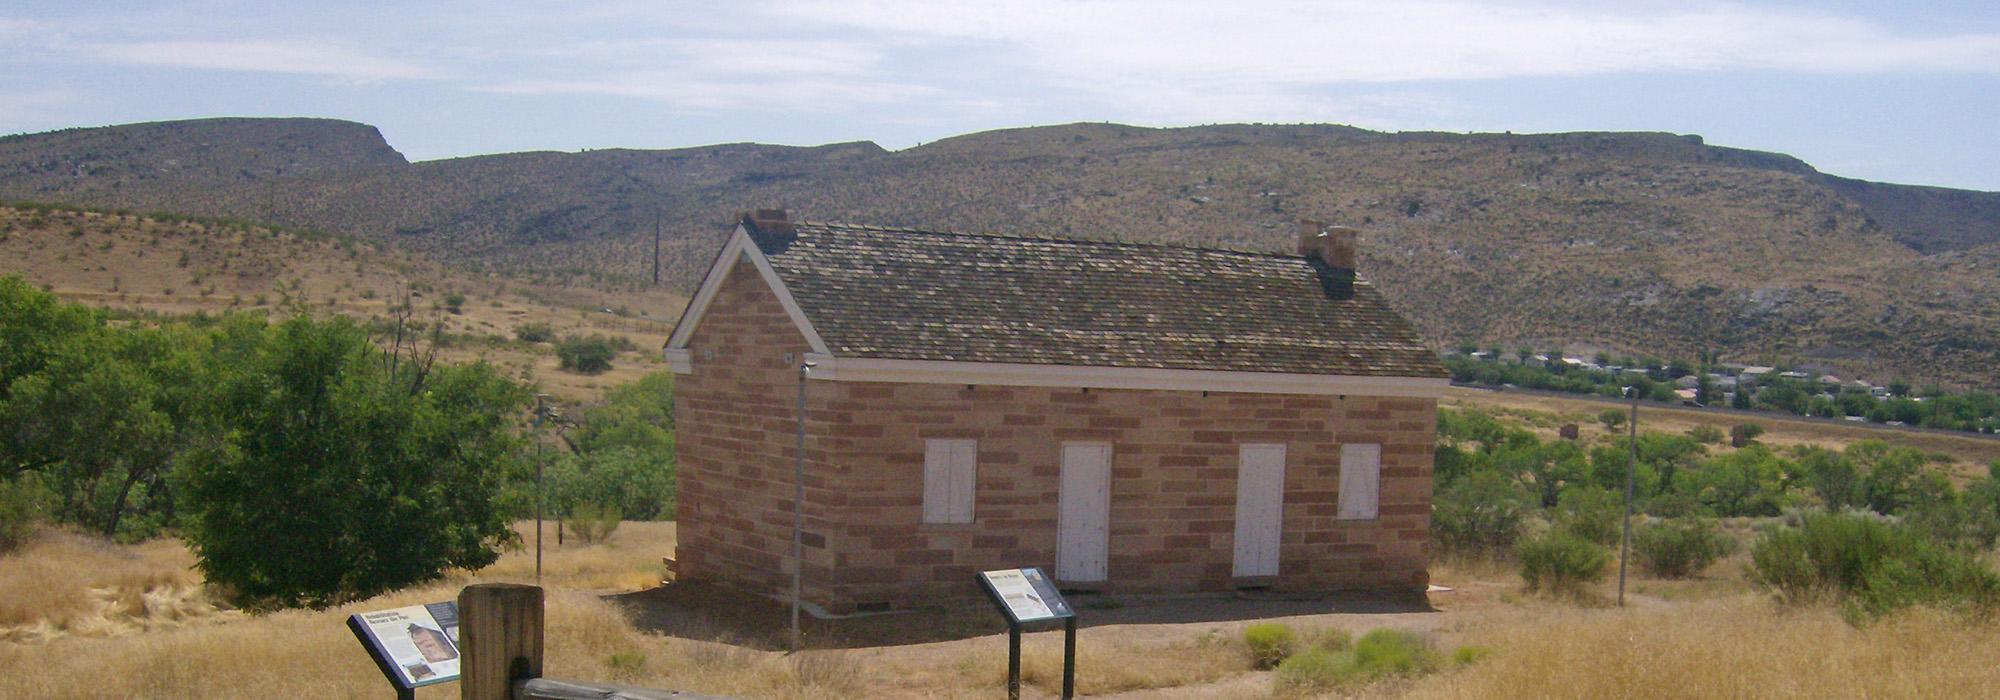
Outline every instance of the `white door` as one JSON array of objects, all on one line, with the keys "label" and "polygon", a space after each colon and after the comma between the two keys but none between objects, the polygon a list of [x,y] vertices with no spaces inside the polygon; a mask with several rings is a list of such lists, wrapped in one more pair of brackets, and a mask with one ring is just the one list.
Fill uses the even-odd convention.
[{"label": "white door", "polygon": [[1056,577],[1059,581],[1079,582],[1105,581],[1108,540],[1109,486],[1111,445],[1103,443],[1069,443],[1062,446],[1060,473],[1059,511]]},{"label": "white door", "polygon": [[1238,577],[1274,576],[1278,574],[1286,448],[1284,444],[1251,444],[1240,447],[1235,531],[1233,576]]}]

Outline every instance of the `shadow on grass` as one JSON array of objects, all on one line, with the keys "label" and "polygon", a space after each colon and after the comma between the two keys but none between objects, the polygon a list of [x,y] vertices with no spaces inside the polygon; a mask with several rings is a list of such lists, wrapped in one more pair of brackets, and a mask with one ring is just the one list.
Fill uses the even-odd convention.
[{"label": "shadow on grass", "polygon": [[[1078,593],[1068,595],[1083,628],[1099,626],[1221,622],[1327,614],[1387,615],[1437,612],[1423,594],[1344,593],[1311,595],[1246,592],[1234,595],[1155,597]],[[789,606],[781,601],[706,582],[680,581],[633,593],[606,595],[604,599],[629,611],[638,629],[674,637],[719,642],[767,650],[784,649],[789,633]],[[801,613],[801,631],[808,648],[862,648],[952,641],[1006,632],[1006,626],[999,614],[984,600],[968,599],[954,605],[832,619]],[[1046,623],[1028,629],[1060,628]]]}]

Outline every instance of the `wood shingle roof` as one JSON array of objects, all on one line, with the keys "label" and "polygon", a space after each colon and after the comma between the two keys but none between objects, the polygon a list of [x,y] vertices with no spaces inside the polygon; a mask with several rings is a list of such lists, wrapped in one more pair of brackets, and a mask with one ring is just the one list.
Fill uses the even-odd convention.
[{"label": "wood shingle roof", "polygon": [[751,237],[835,357],[1393,377],[1447,377],[1447,371],[1407,321],[1393,311],[1373,285],[1357,279],[1351,298],[1333,298],[1323,283],[1324,266],[1300,256],[1133,243],[913,230],[830,223],[797,222],[772,231],[750,230]]}]

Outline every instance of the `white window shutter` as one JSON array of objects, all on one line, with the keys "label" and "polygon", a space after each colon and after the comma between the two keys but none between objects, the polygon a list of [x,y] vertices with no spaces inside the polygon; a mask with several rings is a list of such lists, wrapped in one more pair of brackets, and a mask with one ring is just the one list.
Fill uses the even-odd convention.
[{"label": "white window shutter", "polygon": [[926,445],[924,469],[923,523],[938,523],[947,522],[949,516],[948,511],[951,456],[950,447],[945,440],[927,440]]},{"label": "white window shutter", "polygon": [[1342,448],[1339,494],[1339,519],[1376,519],[1379,512],[1381,450],[1380,444],[1344,444]]},{"label": "white window shutter", "polygon": [[954,445],[950,499],[949,522],[962,523],[969,523],[973,521],[974,496],[976,489],[976,442],[972,440],[963,440]]},{"label": "white window shutter", "polygon": [[923,523],[971,523],[975,488],[976,440],[931,439],[926,441],[924,478]]}]

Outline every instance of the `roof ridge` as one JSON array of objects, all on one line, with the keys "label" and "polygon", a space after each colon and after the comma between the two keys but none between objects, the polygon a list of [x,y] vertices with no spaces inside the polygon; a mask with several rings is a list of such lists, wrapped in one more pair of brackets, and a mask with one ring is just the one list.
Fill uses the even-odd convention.
[{"label": "roof ridge", "polygon": [[1117,246],[1131,248],[1145,248],[1227,253],[1263,257],[1302,259],[1300,255],[1268,250],[1255,250],[1223,246],[1205,246],[1179,243],[1147,242],[1084,238],[1041,233],[1010,233],[983,231],[961,231],[950,229],[942,230],[829,221],[797,221],[794,226],[827,228],[895,233],[908,233],[968,237]]}]

